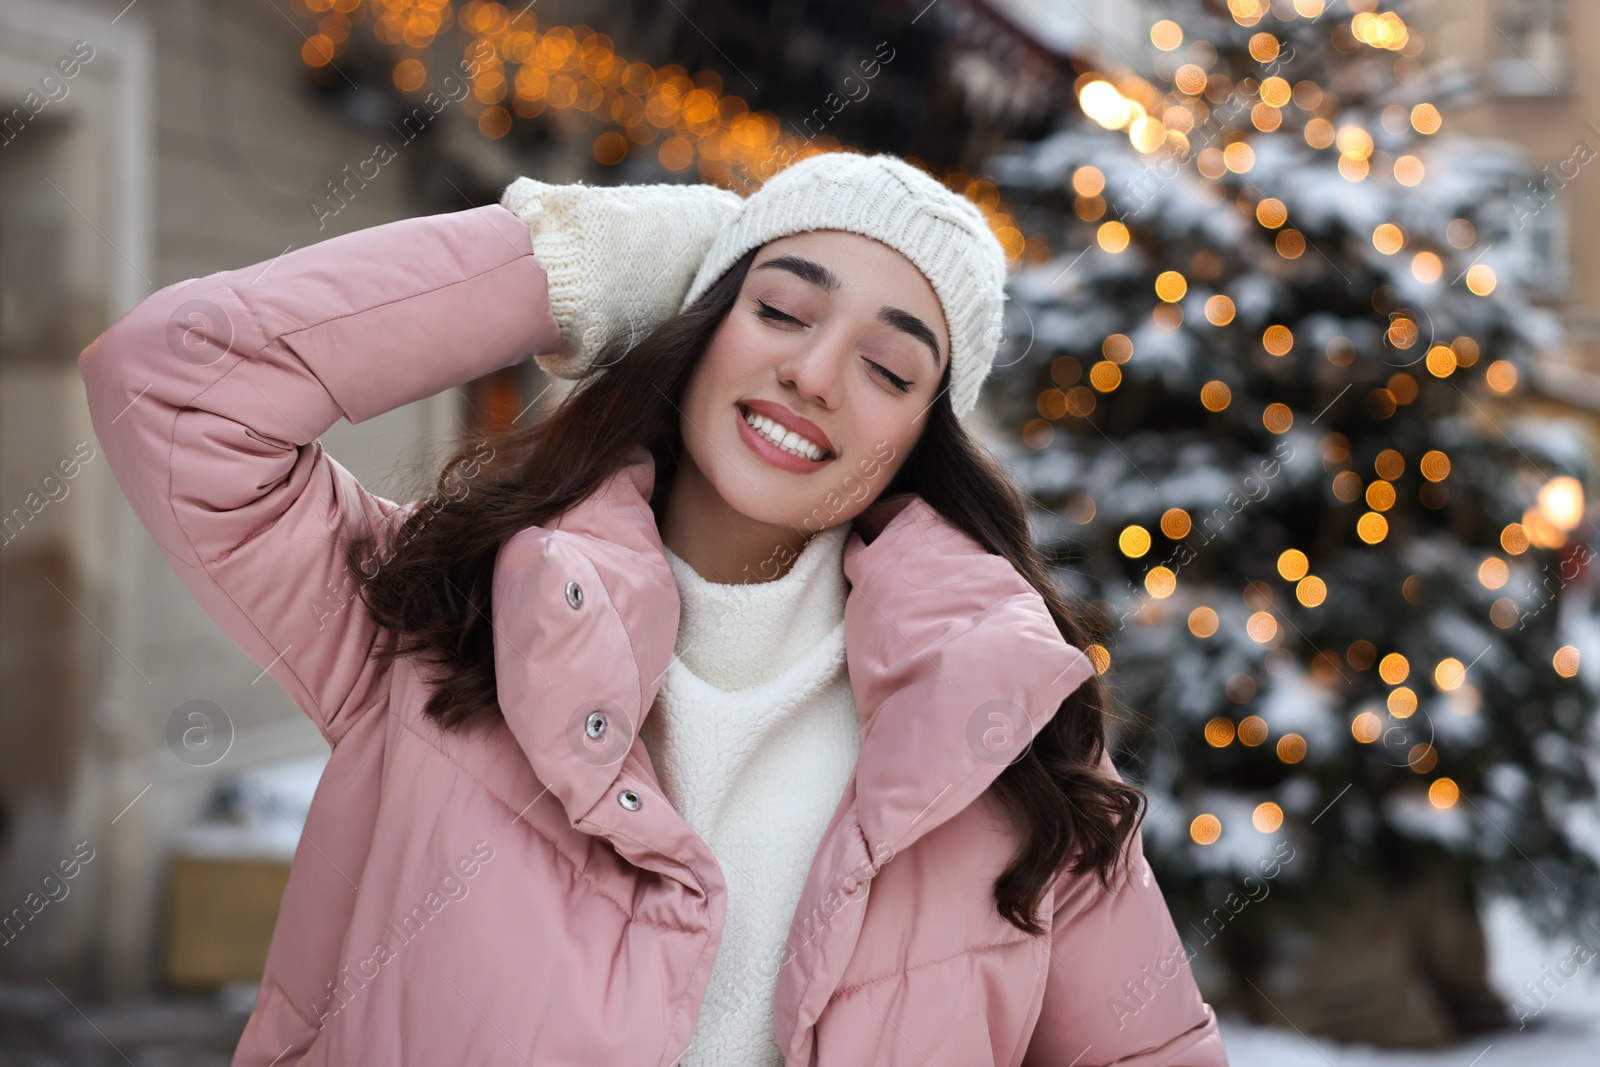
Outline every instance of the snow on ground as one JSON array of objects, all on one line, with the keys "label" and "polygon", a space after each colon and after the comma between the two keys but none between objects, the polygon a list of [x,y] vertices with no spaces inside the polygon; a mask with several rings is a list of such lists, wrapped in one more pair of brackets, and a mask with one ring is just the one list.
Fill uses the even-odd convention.
[{"label": "snow on ground", "polygon": [[[1481,1035],[1447,1049],[1423,1052],[1389,1050],[1360,1045],[1342,1045],[1323,1039],[1304,1036],[1289,1028],[1255,1026],[1224,1018],[1221,1027],[1232,1067],[1528,1067],[1595,1067],[1600,1064],[1600,958],[1574,951],[1578,940],[1571,936],[1545,939],[1526,922],[1514,901],[1491,903],[1485,914],[1492,982],[1512,1003],[1513,1013],[1528,1012],[1525,1028]],[[1523,983],[1542,981],[1549,994],[1539,999],[1531,998]],[[1577,973],[1562,983],[1558,967],[1567,959],[1575,960],[1564,968]],[[1583,939],[1589,947],[1600,946],[1600,930]]]}]

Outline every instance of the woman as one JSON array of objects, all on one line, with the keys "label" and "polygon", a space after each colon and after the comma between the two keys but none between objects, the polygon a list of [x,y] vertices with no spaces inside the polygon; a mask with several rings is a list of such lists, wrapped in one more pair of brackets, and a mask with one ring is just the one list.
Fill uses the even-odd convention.
[{"label": "woman", "polygon": [[[233,1063],[288,1064],[1225,1064],[1225,1054],[1138,840],[1139,793],[1121,782],[1104,753],[1105,698],[1079,631],[1031,544],[1019,492],[961,426],[992,363],[1005,260],[976,207],[900,159],[844,153],[797,162],[748,199],[704,186],[557,187],[521,179],[498,205],[387,224],[156,292],[108,330],[79,359],[97,432],[129,501],[209,615],[280,682],[333,746],[283,898],[257,1002]],[[580,384],[545,421],[454,455],[431,498],[402,506],[364,491],[316,440],[340,415],[356,423],[529,357]]]}]

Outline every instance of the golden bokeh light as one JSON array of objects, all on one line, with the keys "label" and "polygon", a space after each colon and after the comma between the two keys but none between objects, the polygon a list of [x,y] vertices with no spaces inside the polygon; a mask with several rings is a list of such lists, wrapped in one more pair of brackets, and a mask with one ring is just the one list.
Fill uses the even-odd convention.
[{"label": "golden bokeh light", "polygon": [[1388,341],[1397,348],[1402,349],[1410,348],[1418,340],[1419,330],[1416,321],[1408,317],[1398,315],[1391,319],[1386,335]]},{"label": "golden bokeh light", "polygon": [[1233,321],[1236,309],[1233,301],[1227,296],[1219,294],[1208,298],[1205,304],[1205,316],[1212,325],[1223,326]]},{"label": "golden bokeh light", "polygon": [[1373,137],[1363,128],[1357,125],[1351,124],[1340,128],[1336,139],[1337,147],[1341,153],[1365,158],[1371,155],[1374,149]]},{"label": "golden bokeh light", "polygon": [[1214,635],[1218,626],[1218,617],[1214,609],[1206,606],[1200,606],[1191,611],[1188,620],[1188,627],[1194,636],[1202,638],[1208,638]]},{"label": "golden bokeh light", "polygon": [[1394,505],[1396,498],[1396,494],[1392,483],[1382,480],[1376,480],[1367,487],[1365,495],[1367,505],[1376,511],[1386,511]]},{"label": "golden bokeh light", "polygon": [[1466,667],[1460,660],[1454,657],[1446,657],[1437,663],[1434,670],[1434,682],[1437,688],[1443,691],[1450,691],[1456,689],[1465,681]]},{"label": "golden bokeh light", "polygon": [[1582,520],[1585,509],[1583,486],[1581,482],[1569,475],[1560,475],[1551,479],[1538,490],[1536,506],[1542,518],[1564,533],[1572,531]]},{"label": "golden bokeh light", "polygon": [[1262,419],[1264,427],[1270,432],[1277,434],[1285,433],[1291,428],[1293,421],[1293,414],[1290,408],[1282,403],[1272,403],[1264,410]]},{"label": "golden bokeh light", "polygon": [[1428,251],[1417,252],[1412,260],[1411,269],[1413,275],[1418,281],[1428,284],[1436,283],[1442,275],[1443,265],[1441,258],[1435,253]]},{"label": "golden bokeh light", "polygon": [[392,78],[394,85],[403,92],[413,92],[420,88],[426,80],[427,70],[420,60],[414,57],[408,57],[399,61],[393,69]]},{"label": "golden bokeh light", "polygon": [[1493,269],[1485,264],[1479,263],[1472,266],[1467,270],[1465,279],[1468,289],[1474,294],[1480,296],[1486,296],[1493,292],[1497,284],[1497,278]]},{"label": "golden bokeh light", "polygon": [[1307,745],[1305,739],[1299,733],[1288,733],[1281,737],[1276,746],[1276,754],[1281,761],[1287,764],[1295,764],[1304,759],[1307,751]]},{"label": "golden bokeh light", "polygon": [[1258,716],[1252,715],[1247,717],[1238,724],[1238,738],[1241,744],[1251,747],[1259,746],[1267,740],[1270,732],[1265,720]]},{"label": "golden bokeh light", "polygon": [[1155,282],[1155,290],[1158,298],[1167,303],[1174,303],[1181,299],[1187,291],[1187,281],[1181,273],[1171,270],[1160,273]]},{"label": "golden bokeh light", "polygon": [[1519,523],[1513,522],[1504,527],[1500,536],[1501,547],[1510,554],[1515,555],[1521,554],[1529,548],[1531,543],[1526,528]]},{"label": "golden bokeh light", "polygon": [[1079,92],[1079,103],[1085,114],[1105,129],[1122,129],[1133,116],[1133,103],[1120,94],[1115,87],[1103,79],[1093,79],[1085,84]]},{"label": "golden bokeh light", "polygon": [[1372,243],[1379,252],[1387,255],[1399,252],[1405,246],[1405,236],[1399,227],[1391,223],[1383,223],[1375,228],[1372,237]]},{"label": "golden bokeh light", "polygon": [[1383,657],[1379,662],[1379,674],[1383,681],[1390,685],[1396,685],[1406,680],[1409,675],[1410,667],[1407,657],[1397,652],[1391,652]]},{"label": "golden bokeh light", "polygon": [[1571,678],[1577,675],[1580,664],[1580,652],[1575,646],[1567,645],[1559,648],[1552,658],[1552,664],[1557,673],[1562,677]]},{"label": "golden bokeh light", "polygon": [[1130,231],[1121,221],[1112,220],[1101,224],[1097,231],[1097,242],[1103,250],[1113,254],[1121,252],[1127,248],[1130,240]]},{"label": "golden bokeh light", "polygon": [[1282,201],[1276,198],[1265,198],[1257,206],[1255,215],[1259,223],[1265,227],[1275,229],[1280,227],[1286,223],[1288,215],[1286,207]]},{"label": "golden bokeh light", "polygon": [[1282,113],[1279,109],[1263,103],[1258,103],[1252,108],[1251,115],[1252,124],[1259,130],[1263,132],[1273,132],[1282,124]]},{"label": "golden bokeh light", "polygon": [[1509,577],[1509,568],[1506,562],[1497,556],[1491,556],[1484,559],[1480,564],[1477,572],[1479,581],[1486,589],[1495,590],[1504,586]]},{"label": "golden bokeh light", "polygon": [[1235,728],[1232,722],[1227,717],[1217,716],[1208,721],[1204,729],[1205,740],[1213,747],[1220,748],[1226,747],[1232,743],[1235,737]]},{"label": "golden bokeh light", "polygon": [[1430,450],[1419,460],[1419,469],[1425,479],[1431,482],[1438,482],[1449,476],[1451,468],[1449,457],[1443,452],[1438,450]]},{"label": "golden bokeh light", "polygon": [[1447,377],[1457,369],[1458,361],[1455,353],[1450,347],[1443,345],[1434,345],[1428,351],[1425,358],[1425,365],[1430,374],[1441,379]]},{"label": "golden bokeh light", "polygon": [[1193,63],[1188,63],[1180,67],[1174,74],[1174,83],[1181,92],[1191,96],[1198,96],[1204,91],[1207,83],[1207,76],[1203,68]]},{"label": "golden bokeh light", "polygon": [[1102,355],[1108,360],[1116,364],[1126,363],[1133,356],[1133,346],[1131,340],[1127,335],[1120,333],[1114,333],[1107,336],[1103,341],[1101,347]]},{"label": "golden bokeh light", "polygon": [[1221,824],[1219,819],[1214,815],[1208,813],[1197,816],[1191,823],[1190,830],[1191,838],[1198,844],[1205,846],[1211,845],[1217,841],[1221,833]]},{"label": "golden bokeh light", "polygon": [[1151,538],[1149,532],[1142,526],[1134,524],[1126,527],[1120,533],[1118,541],[1120,550],[1130,558],[1139,558],[1146,554],[1151,546]]},{"label": "golden bokeh light", "polygon": [[1302,578],[1308,573],[1309,565],[1308,557],[1300,550],[1291,548],[1281,553],[1277,560],[1277,570],[1285,580],[1296,581]]},{"label": "golden bokeh light", "polygon": [[1335,128],[1327,119],[1316,117],[1308,121],[1304,129],[1304,138],[1309,146],[1316,149],[1324,149],[1333,145],[1336,138]]},{"label": "golden bokeh light", "polygon": [[1163,513],[1159,523],[1162,534],[1170,539],[1177,540],[1186,537],[1190,531],[1192,524],[1189,514],[1181,508],[1170,508]]},{"label": "golden bokeh light", "polygon": [[1485,371],[1485,383],[1494,393],[1503,394],[1511,392],[1516,386],[1518,379],[1518,372],[1513,364],[1505,360],[1496,360]]},{"label": "golden bokeh light", "polygon": [[1151,40],[1155,47],[1163,51],[1171,51],[1175,49],[1182,43],[1184,34],[1181,26],[1173,20],[1161,20],[1153,25],[1150,32]]},{"label": "golden bokeh light", "polygon": [[1274,616],[1269,611],[1256,611],[1249,617],[1246,627],[1247,634],[1255,641],[1263,644],[1269,642],[1277,635],[1278,626]]},{"label": "golden bokeh light", "polygon": [[1419,158],[1413,155],[1402,155],[1395,161],[1393,173],[1396,181],[1405,186],[1416,186],[1422,181],[1425,175],[1425,167]]},{"label": "golden bokeh light", "polygon": [[1293,348],[1294,338],[1292,331],[1286,326],[1279,324],[1275,324],[1267,327],[1263,334],[1263,346],[1270,355],[1277,356],[1283,356]]},{"label": "golden bokeh light", "polygon": [[1284,818],[1282,809],[1278,804],[1271,802],[1264,802],[1255,808],[1252,817],[1252,823],[1257,830],[1264,833],[1273,833],[1282,826]]},{"label": "golden bokeh light", "polygon": [[1351,726],[1351,734],[1359,743],[1370,744],[1376,741],[1381,737],[1383,730],[1382,720],[1377,715],[1370,711],[1366,711],[1357,715],[1353,720]]},{"label": "golden bokeh light", "polygon": [[1387,700],[1387,706],[1392,716],[1403,719],[1409,717],[1417,710],[1417,697],[1414,691],[1406,686],[1399,686],[1389,693]]},{"label": "golden bokeh light", "polygon": [[1344,471],[1335,476],[1332,485],[1332,490],[1335,496],[1340,500],[1347,503],[1353,502],[1360,498],[1363,490],[1361,478],[1352,471]]},{"label": "golden bokeh light", "polygon": [[1095,669],[1097,674],[1103,674],[1111,667],[1111,657],[1109,651],[1103,646],[1099,644],[1092,644],[1082,651],[1090,660]]},{"label": "golden bokeh light", "polygon": [[1374,458],[1374,469],[1380,478],[1389,481],[1397,480],[1403,473],[1405,464],[1403,455],[1395,449],[1384,449]]},{"label": "golden bokeh light", "polygon": [[1339,173],[1346,181],[1357,182],[1364,180],[1369,173],[1370,165],[1366,156],[1351,152],[1342,153],[1338,166]]},{"label": "golden bokeh light", "polygon": [[1176,576],[1172,570],[1164,566],[1155,566],[1145,575],[1145,585],[1148,592],[1156,599],[1163,599],[1169,596],[1176,590]]},{"label": "golden bokeh light", "polygon": [[1327,591],[1325,582],[1319,576],[1309,575],[1297,582],[1296,591],[1296,596],[1300,603],[1307,607],[1319,607],[1325,600]]},{"label": "golden bokeh light", "polygon": [[1231,391],[1226,384],[1218,380],[1213,380],[1207,382],[1202,388],[1200,396],[1202,405],[1208,410],[1214,412],[1220,412],[1226,409],[1231,402]]},{"label": "golden bokeh light", "polygon": [[1430,135],[1438,132],[1442,124],[1442,118],[1437,108],[1432,103],[1422,103],[1415,106],[1411,112],[1411,124],[1416,131],[1425,135]]},{"label": "golden bokeh light", "polygon": [[1109,361],[1102,361],[1094,365],[1090,370],[1089,379],[1092,386],[1097,390],[1103,393],[1108,393],[1114,391],[1122,381],[1122,373],[1117,364]]},{"label": "golden bokeh light", "polygon": [[1428,792],[1429,801],[1434,807],[1442,810],[1453,807],[1458,801],[1460,794],[1457,784],[1451,779],[1447,777],[1441,777],[1433,782],[1430,786]]},{"label": "golden bokeh light", "polygon": [[1105,184],[1104,174],[1098,168],[1091,165],[1079,167],[1073,174],[1072,181],[1073,188],[1080,196],[1089,197],[1097,196],[1103,191]]},{"label": "golden bokeh light", "polygon": [[1436,767],[1438,761],[1437,750],[1429,743],[1420,743],[1413,746],[1408,753],[1407,761],[1411,770],[1418,774],[1426,774],[1430,772]]},{"label": "golden bokeh light", "polygon": [[1356,528],[1358,537],[1367,544],[1376,544],[1384,540],[1388,532],[1388,523],[1382,514],[1369,510],[1358,519]]}]

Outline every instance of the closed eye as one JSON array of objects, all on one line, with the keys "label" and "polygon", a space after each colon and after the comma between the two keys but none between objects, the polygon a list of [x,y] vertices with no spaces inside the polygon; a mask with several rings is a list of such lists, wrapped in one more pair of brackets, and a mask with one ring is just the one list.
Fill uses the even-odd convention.
[{"label": "closed eye", "polygon": [[795,318],[782,312],[763,301],[757,300],[760,310],[758,316],[765,319],[773,319],[803,325]]},{"label": "closed eye", "polygon": [[[791,323],[804,326],[799,320],[758,299],[757,303],[760,309],[757,313],[760,318]],[[894,388],[901,393],[908,392],[912,383],[892,373],[886,368],[868,359],[868,363]]]},{"label": "closed eye", "polygon": [[908,392],[912,383],[899,377],[880,365],[869,360],[868,362],[882,374],[890,383],[892,387],[903,393]]}]

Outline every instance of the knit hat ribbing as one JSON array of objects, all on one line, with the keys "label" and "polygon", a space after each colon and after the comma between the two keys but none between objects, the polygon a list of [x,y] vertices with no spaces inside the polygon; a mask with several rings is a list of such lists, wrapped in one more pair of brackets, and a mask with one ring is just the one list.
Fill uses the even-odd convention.
[{"label": "knit hat ribbing", "polygon": [[747,252],[772,240],[810,230],[833,229],[859,233],[899,251],[927,277],[942,305],[950,335],[951,349],[949,389],[951,406],[958,417],[965,417],[975,406],[981,384],[991,370],[998,343],[1005,297],[1006,259],[1002,247],[975,204],[897,156],[886,153],[871,155],[847,151],[826,153],[802,159],[776,174],[723,220],[681,307],[686,310]]}]

